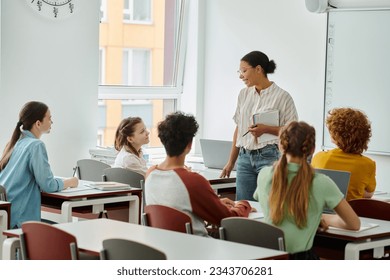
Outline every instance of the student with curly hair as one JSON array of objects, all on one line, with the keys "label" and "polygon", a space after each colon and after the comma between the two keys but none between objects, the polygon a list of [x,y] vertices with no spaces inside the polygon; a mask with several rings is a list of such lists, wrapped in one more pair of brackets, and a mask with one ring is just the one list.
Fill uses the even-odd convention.
[{"label": "student with curly hair", "polygon": [[137,117],[129,117],[124,119],[123,119],[116,130],[114,147],[119,152],[116,157],[113,167],[117,167],[126,168],[134,171],[142,175],[145,175],[147,168],[147,162],[143,157],[142,146],[149,143],[149,134],[150,134],[141,118]]},{"label": "student with curly hair", "polygon": [[[282,156],[274,166],[264,167],[259,174],[254,198],[259,201],[264,214],[264,221],[279,227],[284,230],[286,249],[290,254],[290,259],[319,259],[312,250],[313,240],[321,221],[321,226],[324,230],[329,226],[334,226],[346,229],[357,230],[361,227],[359,218],[347,202],[334,182],[325,175],[316,173],[307,160],[315,150],[315,129],[306,123],[294,121],[281,129],[279,146]],[[324,208],[334,209],[337,215],[323,213]]]},{"label": "student with curly hair", "polygon": [[371,125],[366,115],[361,111],[350,108],[335,108],[329,112],[326,123],[328,129],[333,143],[337,145],[337,148],[327,151],[323,151],[319,152],[313,157],[312,162],[313,167],[320,168],[347,171],[351,173],[347,196],[347,201],[359,198],[371,198],[376,188],[376,165],[374,161],[362,154],[368,147],[368,143],[371,136]]},{"label": "student with curly hair", "polygon": [[220,199],[215,193],[207,179],[197,173],[191,172],[184,164],[186,155],[191,151],[193,139],[198,129],[198,124],[194,117],[180,112],[176,112],[167,116],[158,126],[158,135],[166,151],[167,155],[163,162],[150,168],[146,174],[145,191],[146,204],[159,204],[172,207],[188,213],[192,219],[193,232],[198,235],[205,236],[209,236],[205,227],[205,221],[214,225],[219,225],[222,219],[231,216],[239,216],[248,217],[251,207],[247,201],[241,201],[237,202],[227,199]]}]

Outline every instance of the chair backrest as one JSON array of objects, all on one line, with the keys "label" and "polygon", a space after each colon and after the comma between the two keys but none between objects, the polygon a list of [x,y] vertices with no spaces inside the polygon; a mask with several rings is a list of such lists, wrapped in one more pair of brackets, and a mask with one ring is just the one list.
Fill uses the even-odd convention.
[{"label": "chair backrest", "polygon": [[170,207],[162,205],[146,205],[144,209],[144,213],[142,217],[144,225],[153,227],[175,231],[180,232],[191,234],[193,233],[192,226],[192,221],[190,216],[186,213],[180,210]]},{"label": "chair backrest", "polygon": [[92,159],[82,159],[77,161],[76,171],[79,179],[83,180],[99,182],[99,181],[103,181],[102,177],[103,173],[103,170],[111,167],[111,166],[105,163]]},{"label": "chair backrest", "polygon": [[144,176],[134,171],[128,169],[117,167],[113,167],[115,168],[108,168],[103,170],[103,177],[104,181],[112,181],[121,183],[128,184],[132,187],[137,188],[142,188],[140,180],[144,180]]},{"label": "chair backrest", "polygon": [[100,259],[105,260],[166,260],[167,258],[165,254],[159,250],[149,246],[148,245],[133,241],[121,239],[107,239],[103,241],[103,249],[100,253]]},{"label": "chair backrest", "polygon": [[239,217],[230,217],[221,220],[221,226],[219,229],[220,239],[251,245],[263,247],[272,249],[284,251],[285,249],[284,232],[279,228],[269,224],[259,221],[251,219]]},{"label": "chair backrest", "polygon": [[361,217],[364,217],[377,219],[386,220],[390,221],[390,203],[383,201],[367,198],[363,198],[361,199],[354,199],[349,201],[349,203],[357,215]]},{"label": "chair backrest", "polygon": [[6,191],[4,187],[5,186],[0,185],[0,201],[7,201]]},{"label": "chair backrest", "polygon": [[22,255],[22,259],[37,260],[64,260],[79,259],[76,237],[68,233],[49,224],[38,222],[26,222],[22,224],[22,233],[20,237]]}]

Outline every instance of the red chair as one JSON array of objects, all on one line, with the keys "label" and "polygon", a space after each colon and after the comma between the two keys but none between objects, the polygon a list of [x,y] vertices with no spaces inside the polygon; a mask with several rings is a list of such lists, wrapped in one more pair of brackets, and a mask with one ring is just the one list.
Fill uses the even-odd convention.
[{"label": "red chair", "polygon": [[153,227],[175,231],[180,232],[191,234],[193,233],[192,228],[192,221],[190,216],[184,212],[174,208],[166,206],[160,205],[148,205],[144,207],[143,222],[144,225]]},{"label": "red chair", "polygon": [[22,234],[20,235],[20,239],[22,255],[22,259],[27,260],[72,260],[79,259],[76,237],[68,233],[49,224],[38,222],[26,222],[22,224]]},{"label": "red chair", "polygon": [[390,203],[383,201],[372,199],[367,198],[364,198],[360,199],[354,199],[349,201],[349,203],[357,215],[361,217],[365,217],[369,218],[385,220],[390,221]]}]

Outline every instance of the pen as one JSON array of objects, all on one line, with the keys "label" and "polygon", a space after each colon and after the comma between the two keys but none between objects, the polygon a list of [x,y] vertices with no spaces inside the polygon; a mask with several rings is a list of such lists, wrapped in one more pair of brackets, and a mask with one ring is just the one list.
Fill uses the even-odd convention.
[{"label": "pen", "polygon": [[[242,135],[242,137],[246,136],[250,131],[248,130],[247,132]],[[256,126],[257,125],[253,125],[249,128],[255,128]]]},{"label": "pen", "polygon": [[250,131],[248,130],[247,132],[242,135],[242,137],[246,136]]}]

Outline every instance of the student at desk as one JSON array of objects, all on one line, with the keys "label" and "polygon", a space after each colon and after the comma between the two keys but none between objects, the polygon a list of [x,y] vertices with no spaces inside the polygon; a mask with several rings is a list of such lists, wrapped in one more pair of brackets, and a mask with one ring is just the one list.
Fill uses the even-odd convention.
[{"label": "student at desk", "polygon": [[143,157],[142,146],[149,143],[149,136],[150,132],[146,128],[144,123],[141,118],[137,117],[129,117],[122,120],[118,127],[116,131],[115,138],[115,149],[119,152],[115,160],[113,167],[120,167],[129,169],[141,174],[141,175],[145,175],[147,168],[147,162]]},{"label": "student at desk", "polygon": [[[314,237],[321,221],[322,227],[326,229],[328,225],[357,231],[360,227],[360,220],[335,184],[330,178],[322,174],[316,173],[306,160],[315,150],[315,129],[304,122],[292,122],[281,130],[279,148],[282,153],[281,159],[272,167],[266,167],[261,170],[258,177],[258,186],[253,197],[259,201],[264,214],[265,222],[273,224],[279,227],[284,231],[285,237],[286,249],[291,255],[291,259],[319,259],[312,250]],[[337,215],[329,214],[322,214],[325,207],[336,210]]]},{"label": "student at desk", "polygon": [[41,134],[50,133],[52,123],[50,110],[44,103],[32,101],[25,104],[19,114],[19,119],[9,142],[6,146],[3,154],[0,160],[0,183],[6,188],[8,200],[11,202],[11,228],[19,228],[23,222],[32,220],[41,221],[41,191],[48,192],[57,192],[69,187],[76,187],[78,184],[78,179],[74,177],[69,179],[62,180],[53,176],[49,163],[45,144],[40,140]]},{"label": "student at desk", "polygon": [[333,143],[337,145],[337,148],[327,151],[322,151],[313,156],[312,163],[313,167],[320,168],[347,171],[351,173],[350,182],[348,188],[348,192],[346,197],[347,201],[360,198],[372,198],[376,187],[376,162],[361,154],[368,148],[368,143],[371,136],[371,125],[366,115],[362,112],[358,110],[350,108],[335,108],[329,112],[326,123],[328,129]]},{"label": "student at desk", "polygon": [[163,162],[150,168],[146,174],[145,191],[146,204],[159,204],[169,206],[186,212],[191,216],[194,234],[208,236],[204,220],[215,225],[219,225],[221,220],[226,217],[235,216],[239,216],[248,217],[251,207],[247,201],[243,201],[235,202],[228,199],[219,199],[211,187],[208,181],[202,176],[189,170],[184,165],[186,155],[191,151],[193,138],[198,130],[198,124],[193,116],[178,112],[169,115],[158,126],[158,135],[166,151],[167,155]]}]

